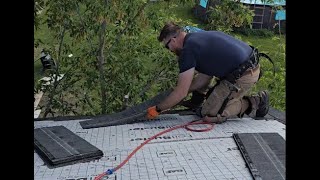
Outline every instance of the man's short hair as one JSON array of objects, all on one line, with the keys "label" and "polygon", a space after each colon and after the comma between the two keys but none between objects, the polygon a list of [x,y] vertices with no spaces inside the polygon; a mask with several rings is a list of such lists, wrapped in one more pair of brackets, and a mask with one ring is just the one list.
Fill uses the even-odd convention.
[{"label": "man's short hair", "polygon": [[174,35],[178,33],[179,32],[183,31],[183,29],[179,26],[173,22],[167,22],[163,28],[162,29],[158,38],[159,42],[161,42],[166,38]]}]

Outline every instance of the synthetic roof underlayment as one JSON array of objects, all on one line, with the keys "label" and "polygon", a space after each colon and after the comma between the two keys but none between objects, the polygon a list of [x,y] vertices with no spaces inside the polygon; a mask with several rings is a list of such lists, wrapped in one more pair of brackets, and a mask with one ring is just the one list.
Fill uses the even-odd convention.
[{"label": "synthetic roof underlayment", "polygon": [[[175,130],[161,136],[153,140],[140,149],[125,165],[113,174],[109,175],[107,179],[118,180],[213,180],[233,180],[238,179],[249,180],[253,178],[249,170],[233,137],[233,133],[277,133],[285,139],[285,125],[275,120],[256,120],[249,118],[231,119],[224,123],[214,125],[213,130],[206,132],[193,132],[182,129]],[[79,122],[86,120],[53,121],[49,120],[43,121],[34,121],[34,128],[56,126],[64,126],[90,143],[103,151],[104,156],[98,160],[49,169],[35,151],[34,154],[34,180],[93,180],[97,175],[102,173],[117,166],[138,146],[150,137],[166,129],[197,119],[195,115],[182,116],[175,114],[166,114],[161,116],[156,120],[137,123],[88,129],[83,129]],[[192,128],[206,128],[206,125],[196,125]]]}]

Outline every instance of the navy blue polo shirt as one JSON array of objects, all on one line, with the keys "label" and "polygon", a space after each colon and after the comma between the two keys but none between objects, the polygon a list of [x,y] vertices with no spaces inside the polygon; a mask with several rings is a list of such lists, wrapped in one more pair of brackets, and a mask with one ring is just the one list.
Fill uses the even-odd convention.
[{"label": "navy blue polo shirt", "polygon": [[220,78],[226,75],[234,70],[242,63],[248,59],[252,51],[251,47],[248,44],[222,32],[216,31],[202,31],[200,32],[188,33],[185,37],[182,50],[179,59],[179,68],[181,73],[194,67],[199,72],[210,76],[214,76]]}]

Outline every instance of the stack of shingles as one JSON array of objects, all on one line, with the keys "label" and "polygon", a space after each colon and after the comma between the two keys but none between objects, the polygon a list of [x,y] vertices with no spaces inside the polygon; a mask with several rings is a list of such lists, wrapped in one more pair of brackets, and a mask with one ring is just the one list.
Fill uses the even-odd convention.
[{"label": "stack of shingles", "polygon": [[151,99],[144,102],[135,106],[127,108],[127,109],[118,113],[116,113],[108,115],[99,116],[90,120],[80,122],[80,125],[85,129],[102,127],[119,125],[126,124],[135,123],[139,121],[143,121],[146,120],[145,115],[146,117],[146,112],[147,108],[158,104],[166,97],[169,95],[172,90],[168,90],[159,94]]}]

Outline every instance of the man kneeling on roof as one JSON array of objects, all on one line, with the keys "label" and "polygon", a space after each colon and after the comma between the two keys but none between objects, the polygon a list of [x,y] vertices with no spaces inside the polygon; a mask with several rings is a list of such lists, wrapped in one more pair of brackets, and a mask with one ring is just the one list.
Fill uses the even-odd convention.
[{"label": "man kneeling on roof", "polygon": [[[163,28],[158,39],[169,50],[178,56],[179,74],[176,86],[169,96],[156,106],[148,108],[147,118],[152,119],[158,116],[162,111],[167,110],[178,104],[188,107],[196,111],[197,115],[203,118],[203,120],[215,123],[221,123],[230,118],[243,117],[244,113],[250,115],[257,117],[263,117],[268,113],[269,107],[269,95],[267,91],[261,91],[256,95],[246,96],[250,89],[255,85],[259,78],[260,74],[260,70],[259,57],[255,48],[231,36],[219,31],[203,31],[187,33],[179,26],[169,21]],[[210,80],[215,76],[218,80],[214,87],[209,89]],[[191,92],[193,97],[188,101],[181,101]],[[195,70],[198,74],[194,78]]]}]

